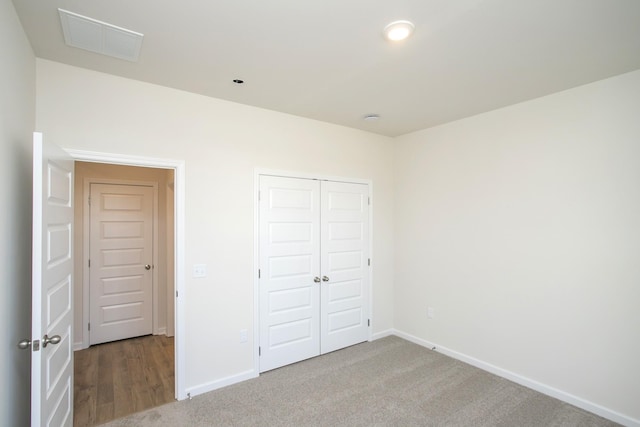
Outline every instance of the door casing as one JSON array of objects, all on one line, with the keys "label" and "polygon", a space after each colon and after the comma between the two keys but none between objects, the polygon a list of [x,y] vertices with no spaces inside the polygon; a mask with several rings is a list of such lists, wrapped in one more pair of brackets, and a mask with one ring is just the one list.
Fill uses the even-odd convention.
[{"label": "door casing", "polygon": [[[312,179],[324,181],[333,181],[360,184],[367,184],[369,188],[369,257],[373,266],[374,259],[373,246],[373,209],[374,205],[373,194],[373,184],[371,180],[365,179],[354,178],[289,171],[255,168],[254,173],[254,252],[253,260],[254,282],[254,323],[253,328],[255,335],[253,339],[254,349],[254,376],[259,376],[260,357],[259,353],[260,339],[259,333],[260,329],[259,280],[258,276],[259,262],[259,245],[260,247],[259,224],[260,219],[259,212],[259,203],[260,177],[264,175],[291,178],[295,178]],[[369,281],[368,285],[370,290],[369,295],[369,317],[373,326],[374,321],[373,302],[373,268],[369,272]],[[368,341],[371,341],[373,327],[370,327]]]}]

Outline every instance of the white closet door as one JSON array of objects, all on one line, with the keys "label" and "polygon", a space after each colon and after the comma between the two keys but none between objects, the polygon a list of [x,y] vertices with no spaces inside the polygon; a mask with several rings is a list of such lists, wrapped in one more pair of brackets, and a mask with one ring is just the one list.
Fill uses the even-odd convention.
[{"label": "white closet door", "polygon": [[320,284],[314,281],[320,274],[320,237],[319,232],[320,210],[320,192],[319,181],[265,176],[260,176],[259,226],[259,251],[260,273],[259,285],[260,339],[260,371],[262,372],[312,357],[320,354]]},{"label": "white closet door", "polygon": [[322,274],[321,307],[321,353],[329,352],[368,340],[369,302],[369,244],[368,185],[323,181],[321,196],[322,203],[321,226],[321,270]]}]

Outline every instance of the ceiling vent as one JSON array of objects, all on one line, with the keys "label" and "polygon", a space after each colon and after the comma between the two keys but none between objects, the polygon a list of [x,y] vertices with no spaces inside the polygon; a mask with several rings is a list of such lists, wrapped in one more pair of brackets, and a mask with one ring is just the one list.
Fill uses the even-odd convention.
[{"label": "ceiling vent", "polygon": [[65,43],[70,46],[117,58],[134,62],[138,61],[143,38],[143,34],[132,31],[73,13],[62,9],[58,9],[64,35]]}]

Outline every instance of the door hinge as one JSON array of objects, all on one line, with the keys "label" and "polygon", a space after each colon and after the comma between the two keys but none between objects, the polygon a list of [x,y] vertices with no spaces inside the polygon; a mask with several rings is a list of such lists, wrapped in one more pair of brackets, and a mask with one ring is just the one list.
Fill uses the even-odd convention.
[{"label": "door hinge", "polygon": [[371,261],[369,257],[368,259],[368,266],[372,265],[371,264]]},{"label": "door hinge", "polygon": [[368,319],[368,327],[370,327],[370,319]]},{"label": "door hinge", "polygon": [[88,323],[88,331],[90,331],[90,323]]},{"label": "door hinge", "polygon": [[91,206],[91,195],[89,195],[88,198],[88,205]]},{"label": "door hinge", "polygon": [[370,205],[370,197],[368,197],[368,205]]},{"label": "door hinge", "polygon": [[259,345],[259,356],[261,356],[261,348]]},{"label": "door hinge", "polygon": [[178,291],[176,291],[176,298],[178,298]]},{"label": "door hinge", "polygon": [[89,258],[88,262],[88,266],[90,269],[91,265],[91,262]]},{"label": "door hinge", "polygon": [[261,271],[262,270],[258,269],[258,278],[261,278]]}]

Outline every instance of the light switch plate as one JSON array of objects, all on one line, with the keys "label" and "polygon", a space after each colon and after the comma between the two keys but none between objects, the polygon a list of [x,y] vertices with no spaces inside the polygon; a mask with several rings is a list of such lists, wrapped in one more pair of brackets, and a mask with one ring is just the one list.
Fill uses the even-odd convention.
[{"label": "light switch plate", "polygon": [[193,277],[196,278],[202,278],[206,277],[206,264],[195,264],[193,268]]}]

